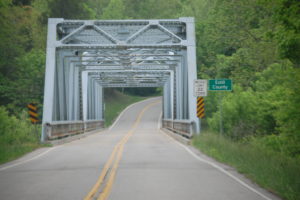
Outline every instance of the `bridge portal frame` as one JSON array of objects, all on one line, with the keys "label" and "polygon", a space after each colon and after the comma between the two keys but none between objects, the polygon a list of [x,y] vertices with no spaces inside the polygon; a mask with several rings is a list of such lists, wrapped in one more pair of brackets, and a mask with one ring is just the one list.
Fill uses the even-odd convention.
[{"label": "bridge portal frame", "polygon": [[[121,57],[119,66],[123,65],[125,70],[132,70],[133,63],[127,63],[134,54],[128,55],[121,52],[122,50],[135,49],[140,49],[140,52],[149,50],[157,49],[157,51],[170,50],[173,54],[165,55],[170,58],[178,56],[182,58],[175,68],[170,71],[170,78],[166,81],[157,84],[157,86],[164,88],[164,119],[169,120],[183,120],[192,122],[195,125],[193,131],[199,134],[199,120],[196,115],[196,97],[193,96],[193,82],[197,77],[196,57],[195,34],[194,18],[187,17],[177,19],[141,20],[65,20],[61,18],[50,18],[48,21],[47,50],[45,84],[44,96],[43,127],[41,141],[45,141],[49,135],[46,128],[50,124],[68,124],[79,123],[80,119],[66,120],[62,118],[58,120],[54,120],[54,110],[58,101],[61,108],[67,107],[61,103],[64,100],[63,91],[55,80],[59,82],[64,82],[58,76],[62,77],[61,73],[57,74],[60,67],[67,65],[72,65],[76,66],[75,62],[83,63],[87,62],[88,58],[93,56],[98,59],[103,55],[92,55],[90,50],[106,50],[118,52],[115,56]],[[91,64],[76,72],[81,74],[81,80],[77,79],[73,79],[82,82],[75,86],[78,95],[86,95],[88,89],[86,83],[89,81],[87,69],[93,65]],[[61,60],[65,58],[70,50],[81,50],[83,53],[72,62]],[[174,65],[158,59],[157,60],[151,59],[152,65],[156,66],[163,65]],[[77,110],[87,110],[86,99],[81,106]],[[83,129],[86,129],[87,116],[82,118]],[[103,101],[96,103],[97,107],[103,109]],[[88,33],[94,34],[94,40],[85,35]],[[104,96],[98,91],[96,96],[101,99]],[[147,59],[151,58],[145,53],[142,55]],[[106,65],[96,65],[95,70],[101,71],[97,67]],[[124,36],[134,29],[134,33]],[[87,60],[80,59],[80,56],[86,58]],[[104,117],[97,113],[99,118]],[[157,56],[162,56],[165,54],[157,54]],[[152,37],[156,37],[153,41],[152,42]],[[63,53],[57,53],[61,50]],[[83,54],[87,52],[88,56]],[[113,62],[117,63],[115,59]]]}]

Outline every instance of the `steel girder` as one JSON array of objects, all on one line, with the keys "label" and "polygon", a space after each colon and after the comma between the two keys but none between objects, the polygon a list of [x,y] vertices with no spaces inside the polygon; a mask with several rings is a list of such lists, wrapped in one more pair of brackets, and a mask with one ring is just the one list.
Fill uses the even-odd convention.
[{"label": "steel girder", "polygon": [[[98,83],[103,86],[108,87],[116,87],[116,85],[121,85],[121,86],[118,87],[132,87],[131,85],[136,85],[134,86],[141,85],[138,87],[162,87],[169,78],[170,74],[167,72],[161,70],[159,71],[151,71],[145,70],[141,71],[137,71],[125,70],[119,71],[105,70],[107,71],[92,72],[88,74],[92,76],[90,76],[93,80],[97,80]],[[125,85],[123,86],[122,85],[123,83]],[[147,86],[150,85],[152,86]]]},{"label": "steel girder", "polygon": [[45,124],[64,121],[69,122],[74,121],[103,120],[103,87],[164,87],[163,108],[163,119],[189,120],[195,123],[195,132],[199,131],[199,122],[196,116],[196,100],[192,93],[193,81],[196,77],[196,67],[194,18],[180,18],[169,20],[77,20],[49,19],[48,24],[47,56],[46,65],[42,141],[47,139],[44,129]]}]

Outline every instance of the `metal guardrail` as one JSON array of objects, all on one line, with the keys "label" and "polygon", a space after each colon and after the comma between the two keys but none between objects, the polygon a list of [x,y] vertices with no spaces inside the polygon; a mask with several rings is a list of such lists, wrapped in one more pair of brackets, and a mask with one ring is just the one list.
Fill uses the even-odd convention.
[{"label": "metal guardrail", "polygon": [[45,128],[47,139],[51,140],[65,137],[73,135],[80,134],[85,132],[103,128],[104,126],[104,121],[102,120],[90,120],[85,122],[81,121],[55,121],[50,123],[46,123]]},{"label": "metal guardrail", "polygon": [[162,122],[162,127],[172,131],[173,132],[181,135],[185,137],[190,138],[193,136],[193,122],[188,120],[179,120],[163,119]]}]

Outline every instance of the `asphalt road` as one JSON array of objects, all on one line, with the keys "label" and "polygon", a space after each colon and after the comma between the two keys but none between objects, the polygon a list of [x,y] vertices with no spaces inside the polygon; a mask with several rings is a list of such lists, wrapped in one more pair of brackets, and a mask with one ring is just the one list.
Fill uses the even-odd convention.
[{"label": "asphalt road", "polygon": [[135,104],[125,111],[113,126],[109,129],[69,143],[53,147],[40,149],[25,156],[13,162],[0,166],[0,200],[60,200],[99,199],[122,200],[214,200],[255,200],[278,199],[278,198],[253,184],[230,167],[220,164],[205,156],[191,147],[180,144],[157,128],[161,111],[161,104],[158,97]]}]

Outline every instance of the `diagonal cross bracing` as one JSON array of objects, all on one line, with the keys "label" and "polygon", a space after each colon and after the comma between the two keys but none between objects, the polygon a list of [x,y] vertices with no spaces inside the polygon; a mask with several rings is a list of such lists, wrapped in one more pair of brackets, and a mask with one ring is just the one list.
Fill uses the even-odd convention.
[{"label": "diagonal cross bracing", "polygon": [[193,17],[167,20],[162,19],[158,20],[77,20],[49,19],[48,26],[47,52],[44,105],[42,141],[58,135],[64,131],[70,134],[94,128],[99,128],[104,119],[103,112],[103,88],[108,87],[163,87],[163,118],[170,120],[185,120],[194,124],[194,131],[198,131],[198,121],[195,110],[196,100],[192,93],[193,81],[196,77],[195,37]]}]

